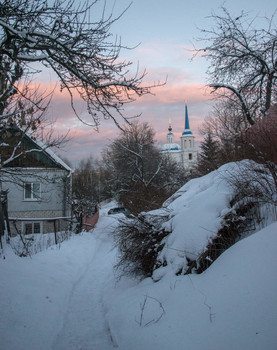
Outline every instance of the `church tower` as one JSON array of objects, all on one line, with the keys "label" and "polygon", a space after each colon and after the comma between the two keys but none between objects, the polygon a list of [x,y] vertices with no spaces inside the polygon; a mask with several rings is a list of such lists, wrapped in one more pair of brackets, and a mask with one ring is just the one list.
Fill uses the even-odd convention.
[{"label": "church tower", "polygon": [[185,103],[185,128],[182,134],[181,138],[181,142],[182,160],[184,167],[187,168],[191,167],[193,164],[197,162],[197,152],[195,148],[195,138],[192,133],[190,129],[189,123],[188,110],[187,103]]},{"label": "church tower", "polygon": [[174,143],[174,135],[172,131],[171,120],[169,118],[169,124],[167,136],[167,143],[162,146],[161,153],[170,158],[179,164],[183,166],[186,171],[190,169],[194,165],[196,164],[197,160],[197,150],[195,149],[194,138],[195,138],[190,130],[188,112],[187,103],[185,103],[185,129],[181,136],[181,147],[176,143]]}]

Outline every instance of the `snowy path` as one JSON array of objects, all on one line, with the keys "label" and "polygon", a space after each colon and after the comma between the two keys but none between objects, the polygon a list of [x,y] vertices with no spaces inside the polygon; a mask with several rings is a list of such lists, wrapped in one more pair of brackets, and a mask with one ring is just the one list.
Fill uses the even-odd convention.
[{"label": "snowy path", "polygon": [[116,251],[113,247],[113,240],[110,234],[117,225],[117,219],[107,214],[108,207],[100,211],[100,218],[95,229],[91,232],[73,236],[59,246],[54,246],[29,258],[20,258],[13,253],[9,246],[6,251],[6,259],[0,259],[0,287],[1,291],[0,306],[0,350],[110,350],[116,348],[117,344],[112,337],[106,314],[104,299],[109,300],[115,289],[115,279],[113,267],[116,259]]},{"label": "snowy path", "polygon": [[112,337],[109,326],[105,317],[105,312],[102,299],[104,290],[109,287],[109,283],[112,279],[112,267],[110,255],[112,248],[111,240],[106,240],[98,235],[98,239],[93,242],[97,243],[92,247],[92,256],[82,274],[72,287],[68,307],[65,313],[62,328],[58,334],[52,346],[52,350],[109,350],[118,347]]},{"label": "snowy path", "polygon": [[[94,231],[73,236],[59,246],[53,247],[29,258],[20,258],[7,248],[6,259],[0,259],[0,350],[114,350],[166,350],[201,349],[212,350],[216,349],[225,350],[275,350],[277,342],[276,330],[277,320],[276,308],[277,302],[276,256],[277,236],[277,223],[273,223],[264,229],[237,243],[220,256],[204,274],[187,276],[177,276],[169,270],[161,280],[155,283],[149,278],[140,282],[125,278],[116,283],[113,267],[116,260],[116,252],[109,234],[117,221],[103,212]],[[140,318],[143,322],[141,327]]]}]

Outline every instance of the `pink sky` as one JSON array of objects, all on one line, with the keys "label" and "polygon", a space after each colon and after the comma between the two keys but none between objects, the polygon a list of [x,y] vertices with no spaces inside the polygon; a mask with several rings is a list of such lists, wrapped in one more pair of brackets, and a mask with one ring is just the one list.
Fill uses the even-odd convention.
[{"label": "pink sky", "polygon": [[[165,144],[169,117],[171,120],[176,143],[179,139],[184,128],[184,117],[185,99],[188,104],[191,131],[196,137],[196,141],[200,140],[198,129],[208,109],[208,100],[209,96],[204,85],[196,84],[181,85],[183,84],[168,84],[164,86],[153,89],[154,95],[147,95],[130,104],[126,108],[126,115],[131,116],[141,113],[139,120],[142,122],[147,122],[151,124],[156,132],[155,138],[158,144]],[[120,131],[111,120],[103,120],[99,128],[98,132],[80,122],[76,117],[70,106],[69,99],[66,94],[62,94],[57,91],[53,96],[53,100],[48,113],[55,121],[54,128],[56,132],[60,134],[65,133],[69,130],[69,141],[65,146],[63,151],[59,151],[60,156],[68,158],[76,167],[78,160],[91,156],[98,159],[101,155],[101,152],[113,139],[119,135]],[[80,110],[86,112],[85,105],[78,99],[75,100]]]},{"label": "pink sky", "polygon": [[[199,45],[195,38],[200,36],[199,29],[212,24],[207,17],[214,11],[218,12],[218,8],[223,4],[223,0],[199,0],[192,3],[184,0],[134,0],[130,8],[119,21],[115,23],[112,29],[112,33],[121,37],[123,44],[132,47],[142,43],[133,50],[123,50],[120,58],[129,60],[134,63],[133,70],[136,71],[138,63],[141,70],[147,69],[146,82],[163,81],[167,78],[167,85],[152,90],[155,95],[145,96],[133,103],[126,106],[126,116],[141,114],[140,120],[149,122],[153,127],[156,133],[156,139],[159,144],[165,143],[169,117],[172,121],[172,125],[175,136],[175,141],[179,141],[184,125],[184,112],[185,100],[187,101],[190,121],[190,127],[199,144],[200,137],[198,129],[203,120],[209,115],[211,107],[211,96],[205,87],[207,77],[205,73],[207,68],[207,62],[200,57],[191,61],[193,44]],[[49,118],[55,120],[54,128],[57,133],[65,133],[70,130],[70,140],[60,155],[67,158],[76,166],[79,160],[91,156],[98,158],[105,146],[118,136],[119,131],[112,121],[107,120],[101,122],[99,133],[79,122],[71,109],[68,96],[59,93],[57,88],[49,110]],[[261,17],[272,14],[276,6],[275,0],[251,0],[226,0],[223,5],[234,15],[239,15],[242,10],[249,12],[251,16],[259,15]],[[115,17],[130,4],[130,0],[117,0],[116,2],[107,0],[106,4],[107,14],[112,9]],[[45,86],[55,84],[56,78],[52,72],[41,75],[41,80]],[[76,99],[76,104],[82,116],[86,118],[86,106]]]},{"label": "pink sky", "polygon": [[[191,129],[196,138],[196,143],[198,146],[201,139],[198,129],[209,110],[209,100],[211,97],[204,83],[199,83],[200,79],[196,79],[190,71],[190,62],[188,57],[187,59],[188,65],[184,67],[172,66],[168,65],[160,68],[149,67],[145,82],[150,84],[156,81],[166,81],[165,85],[152,89],[153,94],[146,95],[127,105],[125,111],[124,115],[131,116],[142,114],[138,119],[142,122],[147,122],[151,124],[155,131],[156,135],[155,139],[159,145],[166,142],[166,137],[168,125],[168,120],[171,119],[176,142],[178,142],[184,128],[184,115],[185,101],[187,101]],[[73,166],[77,166],[79,160],[91,156],[95,158],[101,158],[101,152],[120,132],[112,120],[103,120],[98,131],[81,123],[76,117],[70,105],[69,95],[65,92],[61,94],[57,85],[48,114],[55,121],[54,128],[57,133],[65,133],[69,131],[69,141],[65,146],[62,151],[58,151],[61,156],[70,160]],[[85,119],[88,117],[85,104],[76,95],[75,102],[81,116]],[[182,56],[183,46],[174,47],[177,52],[180,51],[179,56]],[[42,83],[43,87],[47,87],[47,83]],[[156,61],[159,54],[155,53]],[[52,82],[51,86],[54,87],[56,83]],[[159,55],[163,56],[165,52],[161,52]],[[188,55],[185,51],[184,56]]]}]

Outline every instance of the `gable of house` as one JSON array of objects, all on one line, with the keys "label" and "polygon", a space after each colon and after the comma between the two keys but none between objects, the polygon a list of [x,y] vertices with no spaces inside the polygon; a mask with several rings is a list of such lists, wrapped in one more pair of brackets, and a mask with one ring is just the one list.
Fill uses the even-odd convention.
[{"label": "gable of house", "polygon": [[7,128],[9,129],[0,130],[2,145],[0,148],[1,161],[4,167],[10,167],[33,168],[37,167],[44,168],[62,168],[70,172],[72,171],[69,166],[68,166],[56,155],[45,145],[42,142],[14,127]]}]

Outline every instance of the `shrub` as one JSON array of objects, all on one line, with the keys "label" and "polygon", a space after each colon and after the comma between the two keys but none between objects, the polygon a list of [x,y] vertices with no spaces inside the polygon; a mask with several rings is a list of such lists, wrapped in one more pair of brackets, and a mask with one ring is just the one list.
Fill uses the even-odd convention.
[{"label": "shrub", "polygon": [[152,211],[148,213],[142,213],[137,216],[138,217],[122,219],[119,226],[114,233],[115,237],[115,242],[118,247],[120,253],[119,260],[115,267],[117,269],[121,270],[122,274],[125,274],[135,276],[148,277],[152,275],[153,270],[157,267],[156,265],[157,255],[164,245],[163,238],[170,233],[163,229],[163,223],[168,219],[167,215],[153,213]]},{"label": "shrub", "polygon": [[185,274],[189,274],[193,272],[198,274],[204,271],[226,250],[236,243],[246,231],[254,230],[255,226],[252,226],[254,219],[254,214],[257,208],[257,204],[256,204],[251,201],[237,203],[223,219],[222,223],[222,227],[218,230],[217,234],[207,246],[204,252],[198,256],[196,260],[189,261],[189,268],[187,269]]},{"label": "shrub", "polygon": [[[228,174],[225,179],[233,189],[233,198],[230,202],[230,208],[227,214],[223,218],[221,227],[218,231],[216,236],[208,245],[203,253],[194,260],[190,262],[190,266],[186,274],[193,272],[200,273],[204,271],[226,250],[244,236],[249,235],[249,233],[256,231],[259,226],[263,227],[271,215],[276,221],[277,189],[275,180],[277,167],[273,163],[270,171],[266,165],[261,165],[249,160],[238,163],[238,170]],[[274,177],[272,171],[275,168],[275,175]],[[264,213],[262,214],[262,208],[264,208]]]}]

